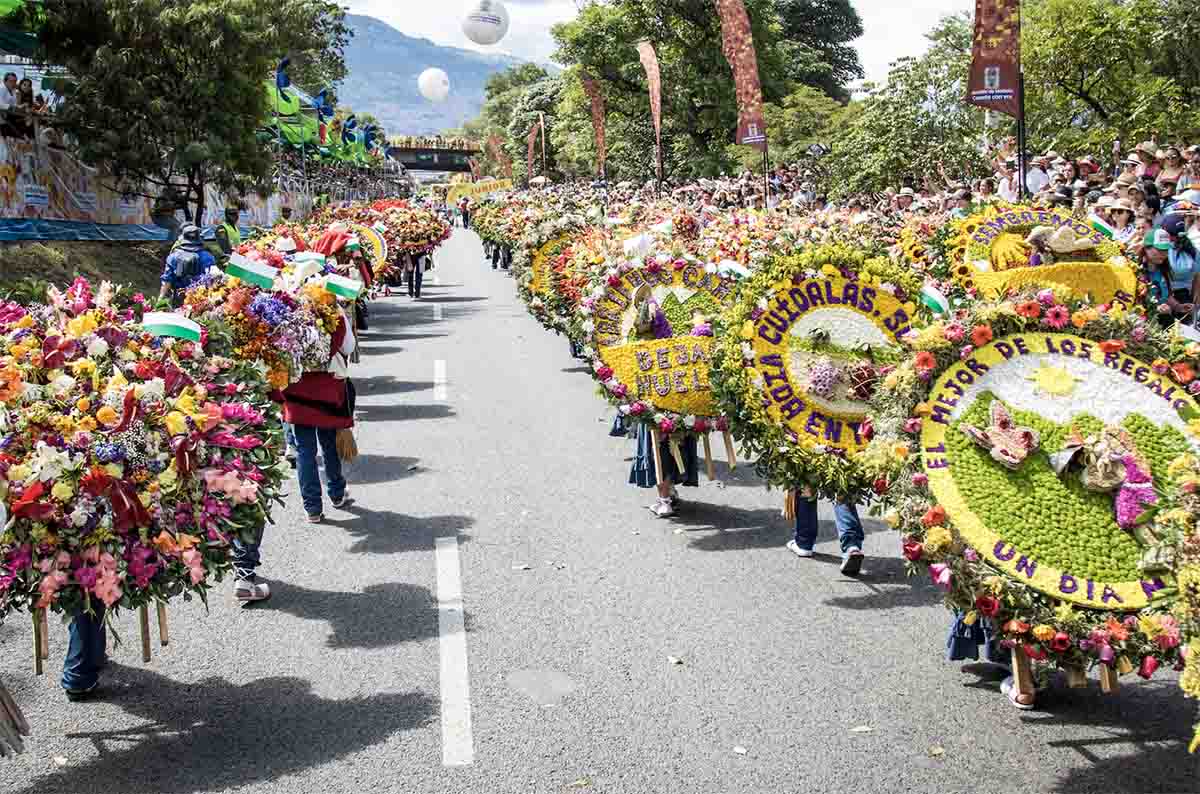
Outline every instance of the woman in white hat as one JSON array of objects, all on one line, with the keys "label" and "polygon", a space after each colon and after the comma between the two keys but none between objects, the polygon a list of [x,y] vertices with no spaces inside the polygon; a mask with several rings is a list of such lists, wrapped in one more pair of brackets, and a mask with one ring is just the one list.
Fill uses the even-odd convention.
[{"label": "woman in white hat", "polygon": [[1113,240],[1127,245],[1134,237],[1136,233],[1136,228],[1134,223],[1135,213],[1131,202],[1125,198],[1121,198],[1114,201],[1109,209],[1110,227],[1113,231]]}]

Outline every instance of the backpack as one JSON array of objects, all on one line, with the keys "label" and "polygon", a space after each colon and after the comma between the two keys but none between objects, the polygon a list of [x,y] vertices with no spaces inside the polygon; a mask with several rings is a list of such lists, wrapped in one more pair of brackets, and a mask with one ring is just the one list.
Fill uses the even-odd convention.
[{"label": "backpack", "polygon": [[172,267],[175,275],[178,279],[190,282],[200,276],[201,264],[201,259],[198,252],[178,250],[172,254]]}]

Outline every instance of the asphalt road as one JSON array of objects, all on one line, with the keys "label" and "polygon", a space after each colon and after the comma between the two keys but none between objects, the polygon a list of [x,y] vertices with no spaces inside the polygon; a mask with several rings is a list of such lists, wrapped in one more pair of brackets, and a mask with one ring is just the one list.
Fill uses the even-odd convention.
[{"label": "asphalt road", "polygon": [[[358,370],[360,459],[349,476],[355,503],[321,527],[305,524],[294,482],[280,523],[268,531],[263,572],[275,590],[271,602],[241,609],[224,590],[209,605],[181,604],[171,609],[172,643],[142,665],[134,615],[123,616],[102,703],[67,704],[56,680],[67,632],[53,625],[48,675],[36,680],[30,671],[30,630],[23,620],[0,627],[0,673],[28,712],[36,734],[25,757],[0,762],[0,790],[6,794],[197,794],[204,792],[654,793],[781,792],[1196,792],[1200,762],[1185,753],[1194,711],[1169,675],[1126,685],[1114,696],[1054,688],[1031,714],[1011,709],[996,687],[941,660],[949,617],[932,588],[905,580],[896,536],[875,523],[868,528],[866,571],[857,581],[839,575],[832,523],[824,523],[817,559],[799,561],[782,548],[790,532],[772,495],[743,467],[684,495],[690,502],[674,523],[656,520],[645,508],[651,496],[625,484],[633,443],[607,437],[610,415],[566,345],[527,317],[508,276],[485,267],[477,237],[459,230],[442,250],[422,302],[396,297],[377,301]],[[461,582],[461,613],[454,598],[455,577]]]}]

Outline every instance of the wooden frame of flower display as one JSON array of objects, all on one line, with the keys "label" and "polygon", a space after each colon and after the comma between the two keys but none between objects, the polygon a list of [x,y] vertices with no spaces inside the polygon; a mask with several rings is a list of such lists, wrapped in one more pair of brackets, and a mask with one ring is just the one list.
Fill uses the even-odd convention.
[{"label": "wooden frame of flower display", "polygon": [[1167,536],[1150,528],[1156,491],[1172,488],[1174,459],[1196,448],[1199,345],[1172,336],[1143,315],[1115,306],[1092,306],[1059,289],[1023,292],[1003,302],[974,302],[912,337],[912,354],[885,378],[871,405],[876,435],[863,457],[865,469],[882,484],[885,522],[900,531],[911,571],[924,570],[945,594],[946,604],[970,623],[987,617],[1020,665],[1028,659],[1060,665],[1078,685],[1087,666],[1100,665],[1106,691],[1115,688],[1117,675],[1135,670],[1148,678],[1160,664],[1180,664],[1181,626],[1170,609],[1174,593],[1168,565],[1161,562]]},{"label": "wooden frame of flower display", "polygon": [[713,376],[718,400],[731,422],[733,432],[768,482],[790,491],[803,489],[824,495],[851,498],[871,487],[855,462],[871,436],[865,402],[883,366],[901,355],[899,337],[924,320],[925,312],[914,300],[922,285],[910,271],[883,258],[843,244],[814,245],[766,261],[741,288],[738,300],[727,312],[722,325],[727,329],[717,344]]}]

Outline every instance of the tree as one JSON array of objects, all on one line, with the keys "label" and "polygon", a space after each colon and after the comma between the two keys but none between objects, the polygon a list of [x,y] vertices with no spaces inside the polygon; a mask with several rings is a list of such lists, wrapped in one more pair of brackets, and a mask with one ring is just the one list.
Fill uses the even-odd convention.
[{"label": "tree", "polygon": [[507,131],[508,152],[513,161],[515,179],[526,179],[533,176],[527,173],[528,133],[544,116],[546,127],[546,162],[544,172],[541,165],[542,145],[540,136],[535,148],[534,169],[538,174],[549,176],[556,171],[556,161],[550,140],[555,124],[554,111],[562,85],[558,77],[547,77],[527,87],[513,110]]},{"label": "tree", "polygon": [[817,88],[830,97],[846,102],[850,97],[847,84],[864,76],[857,52],[851,43],[864,33],[861,19],[850,0],[776,0],[776,9],[781,21],[783,45],[789,49],[793,79],[805,85]]},{"label": "tree", "polygon": [[256,140],[255,133],[268,116],[265,82],[270,80],[279,59],[286,53],[305,53],[310,60],[336,72],[345,38],[340,32],[343,12],[336,4],[322,0],[193,0],[185,4],[168,0],[44,0],[40,59],[66,67],[73,85],[69,100],[55,116],[55,122],[73,141],[80,159],[99,168],[112,188],[126,194],[155,195],[169,186],[181,192],[197,224],[203,222],[206,185],[226,189],[269,191],[272,157]]},{"label": "tree", "polygon": [[[827,147],[832,139],[833,131],[845,116],[846,110],[841,103],[812,87],[801,85],[777,103],[765,103],[764,115],[771,138],[768,154],[772,166],[797,162],[808,158],[808,148],[815,143]],[[734,155],[742,168],[754,170],[761,168],[761,153],[752,147],[733,146]]]},{"label": "tree", "polygon": [[957,176],[981,175],[987,164],[979,149],[983,136],[983,112],[963,101],[971,52],[972,22],[968,15],[945,17],[929,35],[930,49],[920,58],[904,58],[894,63],[884,86],[867,86],[868,96],[846,113],[843,124],[832,134],[832,152],[827,161],[831,182],[827,187],[833,195],[865,192],[939,176],[940,171]]}]

